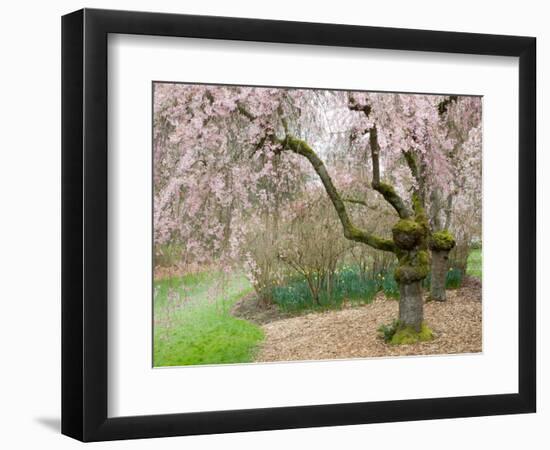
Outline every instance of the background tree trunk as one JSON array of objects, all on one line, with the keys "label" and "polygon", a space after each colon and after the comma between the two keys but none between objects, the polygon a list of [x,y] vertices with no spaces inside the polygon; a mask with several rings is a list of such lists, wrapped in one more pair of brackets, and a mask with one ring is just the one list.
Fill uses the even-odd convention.
[{"label": "background tree trunk", "polygon": [[448,262],[450,251],[455,247],[456,243],[453,235],[448,230],[442,230],[431,233],[429,245],[432,254],[430,298],[437,301],[446,301],[446,279],[449,266]]},{"label": "background tree trunk", "polygon": [[432,250],[431,280],[430,295],[431,300],[440,301],[446,301],[446,277],[448,269],[449,250]]}]

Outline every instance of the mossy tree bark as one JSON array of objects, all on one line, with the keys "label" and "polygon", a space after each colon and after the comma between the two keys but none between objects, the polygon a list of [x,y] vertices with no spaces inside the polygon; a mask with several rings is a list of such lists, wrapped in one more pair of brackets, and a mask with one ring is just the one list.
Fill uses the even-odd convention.
[{"label": "mossy tree bark", "polygon": [[414,328],[418,333],[421,329],[423,318],[423,305],[422,286],[420,281],[418,281],[407,284],[400,283],[399,287],[400,289],[400,297],[399,318],[400,324]]},{"label": "mossy tree bark", "polygon": [[399,285],[400,291],[400,298],[399,319],[402,326],[411,328],[420,333],[423,319],[423,310],[422,281],[428,276],[430,263],[427,244],[428,234],[428,220],[417,191],[413,195],[413,202],[414,216],[410,219],[402,219],[392,228],[393,239],[397,247],[398,265],[395,271],[395,278]]}]

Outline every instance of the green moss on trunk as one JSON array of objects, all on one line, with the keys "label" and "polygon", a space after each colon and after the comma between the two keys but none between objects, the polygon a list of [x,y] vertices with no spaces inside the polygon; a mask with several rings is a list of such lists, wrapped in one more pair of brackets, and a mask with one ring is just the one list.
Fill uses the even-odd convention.
[{"label": "green moss on trunk", "polygon": [[395,278],[398,283],[402,283],[409,284],[414,282],[423,280],[429,274],[430,268],[430,260],[428,252],[425,250],[421,250],[417,251],[408,252],[400,258],[394,274]]},{"label": "green moss on trunk", "polygon": [[454,237],[448,230],[443,230],[432,233],[430,237],[429,244],[430,249],[436,251],[450,251],[456,244]]},{"label": "green moss on trunk", "polygon": [[412,249],[420,243],[425,234],[422,226],[413,220],[407,219],[401,219],[396,223],[392,229],[393,240],[399,248],[406,250]]},{"label": "green moss on trunk", "polygon": [[418,333],[413,327],[407,326],[398,328],[393,336],[390,341],[389,341],[391,345],[405,345],[414,344],[420,342],[430,341],[434,338],[432,330],[426,325],[422,324],[420,331]]}]

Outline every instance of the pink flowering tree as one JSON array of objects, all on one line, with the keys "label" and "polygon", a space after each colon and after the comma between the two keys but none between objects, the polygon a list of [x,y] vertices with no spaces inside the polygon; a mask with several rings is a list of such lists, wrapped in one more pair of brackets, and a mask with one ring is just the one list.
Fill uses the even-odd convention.
[{"label": "pink flowering tree", "polygon": [[[284,92],[277,89],[261,89],[160,83],[155,85],[154,106],[154,242],[157,253],[162,253],[168,244],[181,243],[181,251],[177,258],[185,264],[195,263],[201,265],[213,260],[221,261],[227,270],[238,255],[247,230],[244,226],[252,227],[274,211],[282,196],[292,196],[298,187],[289,180],[300,175],[300,166],[287,159],[275,158],[270,148],[273,144],[267,138],[272,132],[270,126]],[[240,112],[240,104],[246,104],[248,110],[256,119],[252,122]]]},{"label": "pink flowering tree", "polygon": [[[462,190],[468,185],[467,164],[462,169],[463,156],[479,151],[479,131],[463,117],[470,106],[443,96],[195,85],[160,83],[155,85],[154,106],[154,228],[155,250],[160,254],[175,242],[180,244],[179,260],[187,264],[205,265],[215,260],[227,271],[243,261],[258,292],[269,292],[276,269],[275,257],[290,260],[291,252],[281,253],[279,247],[282,225],[292,221],[292,208],[304,193],[324,190],[344,236],[347,240],[393,256],[397,262],[394,275],[400,290],[399,319],[402,332],[429,338],[429,330],[423,326],[422,282],[430,271],[430,246],[434,233],[448,228],[447,211],[464,201]],[[391,226],[378,230],[368,224],[380,213]]]}]

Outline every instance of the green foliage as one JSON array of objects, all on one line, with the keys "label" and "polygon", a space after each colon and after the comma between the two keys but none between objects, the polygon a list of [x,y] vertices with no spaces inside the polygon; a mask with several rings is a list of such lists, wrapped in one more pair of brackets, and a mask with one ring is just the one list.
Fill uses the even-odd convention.
[{"label": "green foliage", "polygon": [[[458,289],[462,285],[463,279],[463,271],[457,268],[451,267],[448,271],[446,277],[446,289]],[[431,286],[431,274],[427,274],[429,275],[424,279],[422,284],[425,289],[429,290]]]},{"label": "green foliage", "polygon": [[463,273],[460,269],[454,268],[450,268],[447,273],[446,278],[446,288],[449,289],[457,289],[462,285],[463,277]]},{"label": "green foliage", "polygon": [[377,331],[378,331],[386,343],[389,343],[393,338],[399,327],[400,323],[399,319],[395,319],[389,324],[384,324],[379,327]]},{"label": "green foliage", "polygon": [[369,278],[364,275],[362,276],[356,268],[346,268],[336,274],[334,281],[331,296],[332,298],[352,300],[361,302],[370,303],[379,290],[379,285],[377,281]]},{"label": "green foliage", "polygon": [[218,287],[222,275],[214,273],[202,273],[168,279],[155,282],[154,311],[154,367],[205,364],[239,363],[252,362],[257,345],[263,338],[263,332],[258,326],[230,315],[229,312],[234,303],[252,290],[246,278],[240,275],[234,275],[226,281],[222,289]]},{"label": "green foliage", "polygon": [[311,292],[306,281],[302,278],[294,277],[287,279],[285,283],[273,288],[272,295],[273,301],[283,310],[295,311],[311,309],[337,308],[341,306],[344,301],[350,301],[356,303],[370,303],[376,294],[381,288],[380,282],[377,278],[373,279],[361,274],[359,270],[354,267],[351,268],[347,267],[333,275],[330,285],[330,289],[326,279],[323,284],[319,296],[319,305],[317,305],[312,297]]},{"label": "green foliage", "polygon": [[413,344],[418,342],[422,342],[429,341],[433,339],[433,333],[431,329],[426,325],[422,324],[419,333],[414,328],[409,326],[403,327],[398,327],[394,334],[389,342],[392,345],[406,345]]},{"label": "green foliage", "polygon": [[393,268],[378,273],[373,276],[361,272],[357,266],[351,266],[343,269],[335,273],[332,279],[329,294],[327,282],[323,283],[319,298],[320,306],[315,303],[307,283],[303,278],[297,277],[287,278],[285,282],[273,288],[272,293],[273,300],[281,309],[289,311],[297,311],[313,309],[328,309],[340,307],[344,301],[360,304],[365,303],[371,303],[376,294],[381,290],[389,298],[399,299],[399,287],[393,275]]},{"label": "green foliage", "polygon": [[482,279],[482,253],[481,249],[475,249],[470,252],[468,257],[467,268],[467,274],[471,276],[478,277],[476,278]]},{"label": "green foliage", "polygon": [[[359,303],[370,303],[378,291],[382,291],[387,298],[400,299],[399,285],[394,275],[394,267],[390,266],[387,271],[382,271],[374,275],[361,274],[359,267],[353,266],[344,269],[336,273],[332,281],[331,295],[327,294],[326,283],[322,287],[319,298],[320,305],[315,305],[306,281],[302,278],[298,277],[287,278],[284,283],[272,289],[272,299],[282,310],[297,311],[313,309],[339,308],[344,300]],[[427,273],[422,283],[423,287],[429,291],[431,278],[428,252],[420,251],[415,255],[417,268],[410,268],[408,264],[397,268],[397,273],[403,275],[403,270],[409,270],[408,276],[418,276],[418,271],[423,272],[419,275]],[[459,268],[450,267],[446,276],[446,289],[457,289],[462,285],[464,274]],[[472,251],[469,258],[468,275],[481,277],[481,251]]]},{"label": "green foliage", "polygon": [[474,239],[470,244],[470,249],[472,250],[481,249],[482,247],[482,241],[479,239]]},{"label": "green foliage", "polygon": [[314,308],[314,301],[312,297],[306,281],[304,279],[295,277],[296,278],[288,279],[284,285],[277,286],[272,289],[271,297],[274,303],[276,303],[282,310],[298,310]]},{"label": "green foliage", "polygon": [[396,299],[400,299],[400,293],[399,286],[396,281],[394,275],[394,270],[392,269],[385,272],[381,272],[377,275],[379,284],[386,297]]}]

